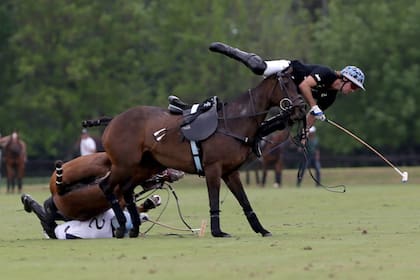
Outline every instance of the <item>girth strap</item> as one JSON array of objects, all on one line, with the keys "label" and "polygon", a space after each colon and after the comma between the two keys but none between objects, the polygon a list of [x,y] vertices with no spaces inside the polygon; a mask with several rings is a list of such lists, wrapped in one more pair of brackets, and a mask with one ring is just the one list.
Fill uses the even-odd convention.
[{"label": "girth strap", "polygon": [[244,136],[239,136],[230,132],[225,130],[226,129],[219,129],[217,132],[224,134],[233,138],[243,143],[248,145],[252,145],[253,140],[248,137]]},{"label": "girth strap", "polygon": [[197,173],[200,175],[204,175],[204,173],[201,162],[200,153],[199,147],[198,147],[196,142],[194,141],[190,141],[190,143],[193,159]]}]

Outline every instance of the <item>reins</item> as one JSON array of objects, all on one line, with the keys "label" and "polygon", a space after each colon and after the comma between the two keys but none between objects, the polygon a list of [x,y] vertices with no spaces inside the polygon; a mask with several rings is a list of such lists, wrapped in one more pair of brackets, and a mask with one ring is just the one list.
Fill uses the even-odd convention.
[{"label": "reins", "polygon": [[[293,102],[294,102],[300,97],[298,96],[294,99],[290,99],[290,97],[287,89],[281,79],[283,77],[284,73],[279,73],[275,83],[271,91],[270,95],[272,95],[276,88],[278,84],[280,88],[283,92],[285,92],[287,97],[283,98],[280,103],[280,108],[283,110],[291,109],[292,105],[293,107]],[[225,112],[224,110],[223,112],[223,116],[218,118],[219,119],[227,120],[245,118],[254,118],[262,115],[266,115],[270,110],[265,110],[258,112],[256,112],[255,105],[255,103],[252,89],[248,89],[249,100],[248,103],[250,104],[252,113],[243,115],[233,116],[226,117]],[[281,105],[285,102],[290,102],[290,106]]]},{"label": "reins", "polygon": [[[303,153],[305,162],[305,166],[307,166],[306,170],[307,169],[311,177],[316,184],[324,189],[324,190],[337,193],[345,193],[346,191],[346,186],[343,184],[341,184],[333,186],[327,186],[323,184],[318,180],[315,177],[312,172],[311,168],[306,164],[309,162],[310,158],[307,147],[308,143],[308,141],[307,140],[304,146],[300,141],[298,143],[295,138],[291,141],[298,147],[302,148]],[[297,175],[297,179],[302,179],[304,174],[303,175],[304,170],[302,173],[300,169],[299,168]]]},{"label": "reins", "polygon": [[[155,225],[159,225],[171,229],[181,231],[186,231],[194,233],[201,229],[193,229],[185,220],[181,211],[178,197],[175,191],[170,184],[161,181],[159,186],[149,189],[140,191],[134,195],[136,202],[137,202],[146,198],[146,196],[141,197],[143,194],[151,192],[149,195],[153,194],[159,189],[165,189],[167,192],[167,198],[166,202],[163,206],[161,211],[155,220],[147,219],[153,224],[149,228],[144,231],[143,234],[148,233]],[[159,221],[164,212],[167,208],[170,200],[170,196],[169,192],[171,192],[176,202],[178,214],[181,220],[187,229],[182,229],[167,225],[160,222]]]},{"label": "reins", "polygon": [[[244,114],[239,116],[232,116],[226,117],[225,105],[226,104],[222,103],[222,117],[217,118],[224,121],[224,129],[219,128],[217,132],[221,133],[234,138],[241,142],[254,147],[256,142],[266,135],[261,135],[257,130],[257,135],[247,136],[237,135],[229,130],[227,120],[246,118],[251,118],[255,120],[257,127],[261,126],[256,117],[263,115],[267,115],[270,111],[270,109],[259,112],[256,111],[255,101],[253,94],[253,90],[249,89],[248,92],[248,106],[251,107],[251,113]],[[300,98],[298,94],[293,98],[291,100],[289,92],[282,78],[288,78],[290,82],[291,80],[289,73],[284,72],[280,72],[276,74],[276,81],[273,86],[270,92],[270,99],[274,93],[277,86],[279,87],[281,92],[285,93],[286,97],[282,98],[279,103],[281,114],[277,114],[285,119],[290,117],[295,101]],[[257,155],[259,153],[254,151]]]}]

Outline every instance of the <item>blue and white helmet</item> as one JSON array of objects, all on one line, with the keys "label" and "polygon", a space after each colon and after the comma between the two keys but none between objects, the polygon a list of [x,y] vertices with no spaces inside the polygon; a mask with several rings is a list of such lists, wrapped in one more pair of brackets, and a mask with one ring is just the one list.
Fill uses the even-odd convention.
[{"label": "blue and white helmet", "polygon": [[341,71],[341,75],[343,76],[362,89],[365,90],[364,86],[363,85],[365,77],[364,73],[357,67],[355,66],[345,66]]}]

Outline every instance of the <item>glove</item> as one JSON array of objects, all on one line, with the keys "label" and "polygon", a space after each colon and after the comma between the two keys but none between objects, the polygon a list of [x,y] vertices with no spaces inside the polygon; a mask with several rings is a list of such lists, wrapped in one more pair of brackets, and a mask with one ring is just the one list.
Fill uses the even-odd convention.
[{"label": "glove", "polygon": [[317,106],[319,105],[316,105],[311,108],[310,113],[311,115],[315,116],[316,119],[321,121],[325,121],[326,119],[326,117],[322,110]]},{"label": "glove", "polygon": [[144,213],[140,213],[140,219],[142,223],[148,221],[149,219],[149,218],[148,214]]},{"label": "glove", "polygon": [[158,195],[152,195],[152,196],[146,199],[143,204],[143,208],[146,210],[154,209],[155,208],[161,204],[161,197]]}]

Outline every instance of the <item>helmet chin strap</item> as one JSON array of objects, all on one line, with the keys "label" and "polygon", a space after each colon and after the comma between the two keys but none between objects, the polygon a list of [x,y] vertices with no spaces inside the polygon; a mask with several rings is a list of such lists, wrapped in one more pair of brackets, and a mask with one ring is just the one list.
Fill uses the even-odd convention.
[{"label": "helmet chin strap", "polygon": [[346,84],[346,83],[350,82],[347,78],[343,77],[341,77],[341,79],[343,82],[339,90],[341,93],[343,89]]}]

